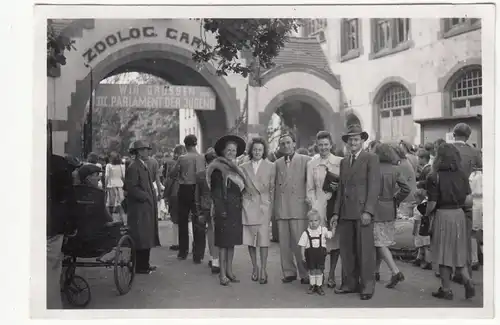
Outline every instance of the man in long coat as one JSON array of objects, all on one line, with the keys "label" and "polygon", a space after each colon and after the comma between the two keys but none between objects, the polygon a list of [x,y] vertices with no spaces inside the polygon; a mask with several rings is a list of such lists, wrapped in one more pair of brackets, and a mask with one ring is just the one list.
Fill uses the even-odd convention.
[{"label": "man in long coat", "polygon": [[133,143],[130,152],[136,157],[127,169],[125,177],[125,187],[128,211],[128,225],[132,237],[136,246],[136,273],[141,274],[149,274],[157,268],[150,265],[150,249],[157,246],[160,246],[158,229],[157,208],[157,202],[151,176],[145,162],[148,156],[150,148],[144,141],[139,140]]},{"label": "man in long coat", "polygon": [[350,125],[347,134],[342,136],[342,140],[348,145],[350,154],[340,162],[340,181],[337,193],[332,221],[338,221],[337,231],[340,235],[339,242],[343,274],[342,284],[339,289],[335,289],[335,293],[340,294],[359,292],[362,300],[372,299],[375,285],[374,273],[376,264],[376,255],[374,243],[373,224],[373,219],[380,189],[380,174],[379,160],[376,155],[363,150],[363,144],[368,138],[368,134],[362,130],[359,125]]},{"label": "man in long coat", "polygon": [[297,279],[297,269],[301,280],[301,284],[309,284],[308,274],[302,262],[301,250],[298,244],[300,237],[307,227],[307,217],[308,205],[306,201],[306,186],[307,164],[311,157],[295,153],[295,137],[291,134],[285,134],[280,137],[280,151],[285,155],[275,162],[276,174],[274,208],[274,215],[277,221],[279,234],[279,240],[281,261],[283,277],[281,282],[288,283]]}]

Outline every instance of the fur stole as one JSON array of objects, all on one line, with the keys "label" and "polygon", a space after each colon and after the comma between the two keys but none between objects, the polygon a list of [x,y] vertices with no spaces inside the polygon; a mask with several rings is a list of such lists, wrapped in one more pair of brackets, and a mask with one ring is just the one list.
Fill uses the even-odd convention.
[{"label": "fur stole", "polygon": [[252,183],[248,181],[241,169],[236,164],[229,160],[223,157],[218,157],[208,165],[206,172],[206,179],[209,189],[211,188],[211,176],[214,170],[219,170],[222,174],[224,183],[222,184],[226,185],[228,180],[228,175],[236,176],[242,179],[246,188],[253,187]]}]

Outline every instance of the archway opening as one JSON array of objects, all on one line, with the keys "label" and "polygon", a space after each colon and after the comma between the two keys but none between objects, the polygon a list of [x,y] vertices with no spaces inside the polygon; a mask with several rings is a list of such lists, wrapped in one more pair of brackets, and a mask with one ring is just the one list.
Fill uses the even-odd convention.
[{"label": "archway opening", "polygon": [[[198,71],[189,66],[170,59],[150,57],[142,59],[132,60],[107,71],[103,78],[94,79],[95,87],[101,82],[125,73],[129,74],[133,72],[153,76],[163,84],[211,87],[216,95],[216,105],[215,110],[199,110],[190,112],[191,124],[197,125],[197,128],[189,128],[190,133],[197,133],[200,140],[200,150],[204,150],[215,142],[218,137],[223,136],[228,127],[227,109],[224,105],[219,94],[210,82]],[[154,139],[152,127],[157,126],[156,133],[160,132],[166,137],[172,137],[174,141],[169,141],[164,139],[154,145],[158,151],[163,151],[165,146],[171,147],[172,142],[181,143],[179,128],[179,116],[188,116],[188,114],[179,114],[179,110],[162,114],[154,111],[149,120],[140,119],[136,121],[144,127],[143,132],[135,132],[135,135],[142,135],[141,138]],[[82,109],[80,114],[73,108],[73,118],[80,122],[81,128],[73,134],[71,139],[73,151],[81,148],[81,138],[83,134],[83,125],[86,119],[88,109]],[[168,130],[164,125],[158,125],[161,114],[164,120],[166,115],[170,115],[170,119],[177,119],[176,128]],[[127,143],[123,143],[119,148],[122,152]],[[88,95],[83,106],[88,108]],[[125,133],[130,131],[125,122]],[[98,123],[94,122],[94,127],[99,127]],[[90,87],[85,91],[90,94]],[[131,126],[136,122],[131,120]],[[196,116],[193,123],[193,116]],[[81,106],[81,102],[76,105]],[[119,139],[113,139],[115,142]]]},{"label": "archway opening", "polygon": [[277,108],[268,126],[268,137],[271,149],[277,148],[279,135],[288,132],[292,132],[296,138],[296,148],[305,148],[305,149],[314,144],[316,134],[321,130],[325,129],[325,124],[317,109],[310,104],[299,100],[295,100],[286,102]]}]

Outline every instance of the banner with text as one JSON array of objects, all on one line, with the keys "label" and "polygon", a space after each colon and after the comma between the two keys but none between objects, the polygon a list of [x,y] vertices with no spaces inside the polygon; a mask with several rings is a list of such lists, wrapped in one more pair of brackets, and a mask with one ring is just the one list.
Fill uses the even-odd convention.
[{"label": "banner with text", "polygon": [[183,109],[206,110],[216,110],[216,96],[214,92],[210,87],[192,86],[162,85],[147,85],[125,84],[100,84],[95,91],[94,107],[107,108],[125,108],[148,109]]}]

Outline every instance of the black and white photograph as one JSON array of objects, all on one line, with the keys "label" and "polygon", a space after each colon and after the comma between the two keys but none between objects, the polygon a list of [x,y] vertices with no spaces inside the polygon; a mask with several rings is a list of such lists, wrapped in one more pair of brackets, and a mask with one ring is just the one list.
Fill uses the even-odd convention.
[{"label": "black and white photograph", "polygon": [[34,318],[92,317],[128,318],[136,311],[143,317],[214,317],[252,315],[315,317],[311,310],[327,310],[316,317],[393,317],[414,318],[493,318],[494,266],[494,88],[495,4],[444,5],[306,5],[164,6],[143,4],[139,6],[73,5],[38,5],[34,7],[34,111],[33,144],[38,166],[30,226],[30,314]]}]

